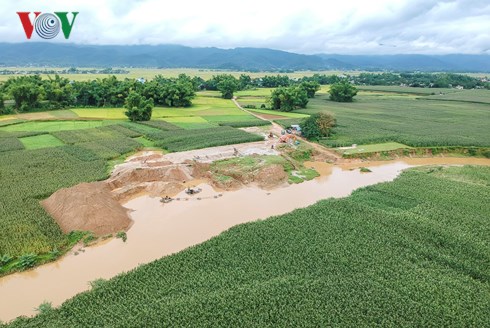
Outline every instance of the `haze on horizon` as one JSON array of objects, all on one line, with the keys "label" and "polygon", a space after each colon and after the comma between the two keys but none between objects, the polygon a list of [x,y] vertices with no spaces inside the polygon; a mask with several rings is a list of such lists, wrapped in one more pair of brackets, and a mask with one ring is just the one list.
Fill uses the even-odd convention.
[{"label": "haze on horizon", "polygon": [[337,0],[313,0],[300,2],[289,0],[276,1],[250,0],[246,2],[217,0],[209,2],[192,0],[173,2],[154,0],[130,0],[126,1],[110,0],[26,0],[22,1],[2,0],[0,11],[0,42],[46,42],[34,34],[31,40],[27,41],[16,11],[39,11],[43,12],[64,11],[80,11],[69,41],[60,36],[49,42],[67,42],[81,44],[118,44],[123,45],[154,44],[177,44],[196,47],[215,47],[224,48],[247,47],[263,47],[307,54],[325,53],[356,54],[490,54],[490,2],[486,0]]}]

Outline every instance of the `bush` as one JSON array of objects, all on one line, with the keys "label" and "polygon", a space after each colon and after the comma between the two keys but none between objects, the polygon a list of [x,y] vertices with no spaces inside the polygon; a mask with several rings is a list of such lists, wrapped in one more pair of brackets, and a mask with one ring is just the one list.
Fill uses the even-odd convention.
[{"label": "bush", "polygon": [[37,309],[36,307],[36,312],[37,310],[40,314],[44,314],[53,311],[52,303],[50,302],[44,301],[46,302],[41,303]]},{"label": "bush", "polygon": [[37,259],[37,255],[33,253],[29,253],[31,254],[25,254],[23,255],[18,258],[17,267],[22,270],[25,270],[33,267],[36,263]]},{"label": "bush", "polygon": [[123,242],[126,242],[127,240],[127,236],[126,232],[122,231],[121,231],[116,234],[116,238],[122,239]]},{"label": "bush", "polygon": [[323,113],[316,113],[307,118],[302,122],[300,124],[302,131],[303,136],[309,139],[318,139],[329,136],[330,131],[333,126],[335,126],[335,118],[331,114]]}]

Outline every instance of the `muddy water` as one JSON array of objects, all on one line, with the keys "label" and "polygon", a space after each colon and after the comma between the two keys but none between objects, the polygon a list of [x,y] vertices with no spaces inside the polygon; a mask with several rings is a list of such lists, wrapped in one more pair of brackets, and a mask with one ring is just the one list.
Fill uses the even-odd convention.
[{"label": "muddy water", "polygon": [[[184,199],[166,204],[160,203],[159,199],[143,196],[129,201],[124,205],[132,210],[133,225],[127,233],[128,239],[125,244],[119,239],[110,240],[93,247],[87,248],[76,256],[72,253],[53,263],[42,266],[30,271],[11,275],[0,279],[0,320],[8,321],[20,315],[31,315],[35,313],[34,309],[44,301],[52,302],[53,306],[57,306],[78,293],[89,289],[89,282],[99,278],[108,279],[120,273],[207,240],[235,225],[286,213],[298,208],[308,206],[324,198],[348,196],[355,189],[380,182],[393,180],[403,169],[419,165],[442,164],[465,164],[490,165],[490,160],[467,158],[430,158],[426,159],[410,159],[393,162],[368,162],[338,166],[322,163],[308,163],[308,166],[316,168],[322,175],[315,180],[270,191],[266,191],[256,188],[247,188],[232,192],[219,193],[204,183],[199,186],[204,189],[200,195],[190,197],[183,193],[176,196]],[[357,168],[362,166],[370,168],[373,173],[360,173]]]}]

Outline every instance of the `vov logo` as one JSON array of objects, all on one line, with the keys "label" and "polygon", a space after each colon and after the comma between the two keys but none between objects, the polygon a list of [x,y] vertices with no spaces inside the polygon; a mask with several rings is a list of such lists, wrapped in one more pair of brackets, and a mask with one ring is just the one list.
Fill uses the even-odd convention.
[{"label": "vov logo", "polygon": [[60,12],[48,13],[34,12],[34,21],[31,21],[30,16],[31,12],[17,12],[18,16],[19,16],[26,35],[27,39],[31,39],[34,30],[42,39],[53,39],[58,35],[61,29],[66,39],[69,39],[76,18],[79,12],[72,12],[73,18],[72,16],[71,24],[68,19],[68,12]]}]

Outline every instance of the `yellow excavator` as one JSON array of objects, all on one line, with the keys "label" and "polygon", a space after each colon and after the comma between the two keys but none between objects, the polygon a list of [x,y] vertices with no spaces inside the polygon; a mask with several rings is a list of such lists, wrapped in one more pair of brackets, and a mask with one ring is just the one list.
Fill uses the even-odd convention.
[{"label": "yellow excavator", "polygon": [[297,141],[297,139],[296,135],[290,134],[284,134],[286,135],[282,135],[279,139],[280,142],[284,143],[295,142]]}]

